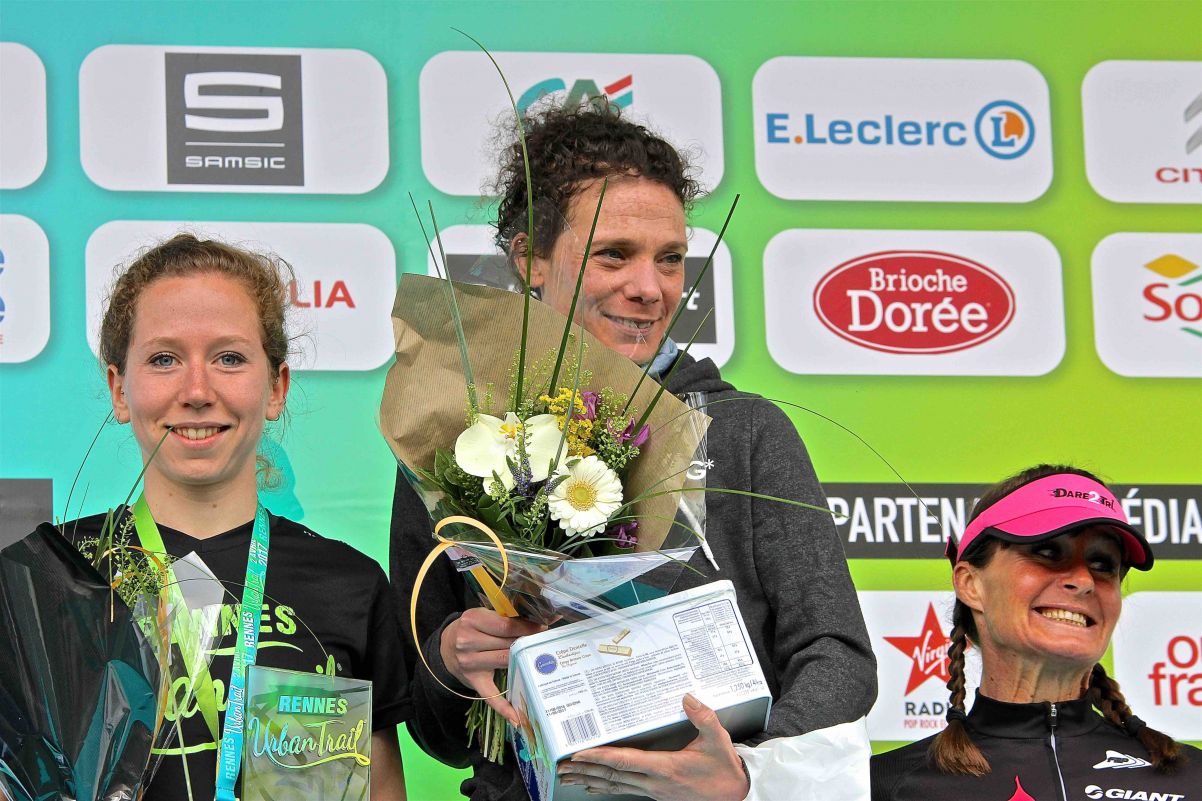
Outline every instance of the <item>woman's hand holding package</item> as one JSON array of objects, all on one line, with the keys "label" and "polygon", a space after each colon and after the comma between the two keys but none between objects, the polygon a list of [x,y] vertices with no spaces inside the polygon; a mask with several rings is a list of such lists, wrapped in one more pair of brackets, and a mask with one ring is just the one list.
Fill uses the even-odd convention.
[{"label": "woman's hand holding package", "polygon": [[558,768],[563,784],[585,785],[590,792],[644,795],[659,801],[742,801],[750,791],[748,778],[730,737],[721,724],[715,712],[690,695],[686,695],[683,704],[686,715],[698,730],[698,736],[682,750],[673,752],[649,751],[627,748],[601,747],[582,750]]},{"label": "woman's hand holding package", "polygon": [[520,618],[506,618],[491,610],[472,607],[444,629],[441,640],[440,652],[444,664],[450,673],[464,685],[473,689],[494,709],[513,724],[518,725],[518,715],[513,706],[501,695],[494,679],[494,670],[508,668],[509,649],[514,639],[544,631],[545,627]]}]

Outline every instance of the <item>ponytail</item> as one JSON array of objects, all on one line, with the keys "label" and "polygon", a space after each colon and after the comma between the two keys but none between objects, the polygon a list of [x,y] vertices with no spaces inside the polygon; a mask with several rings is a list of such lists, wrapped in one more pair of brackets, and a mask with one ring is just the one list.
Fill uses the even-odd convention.
[{"label": "ponytail", "polygon": [[1151,756],[1153,769],[1163,774],[1172,774],[1184,764],[1186,757],[1179,744],[1174,739],[1148,726],[1131,711],[1116,681],[1108,675],[1102,665],[1096,664],[1091,671],[1087,694],[1094,707],[1112,723],[1122,728],[1141,743]]},{"label": "ponytail", "polygon": [[991,769],[985,757],[969,736],[965,723],[965,679],[964,670],[965,654],[969,641],[968,633],[960,618],[972,615],[958,599],[953,614],[954,627],[951,636],[951,644],[948,652],[949,666],[949,680],[946,686],[950,693],[947,725],[933,740],[928,750],[928,760],[935,769],[944,774],[979,776],[987,775]]}]

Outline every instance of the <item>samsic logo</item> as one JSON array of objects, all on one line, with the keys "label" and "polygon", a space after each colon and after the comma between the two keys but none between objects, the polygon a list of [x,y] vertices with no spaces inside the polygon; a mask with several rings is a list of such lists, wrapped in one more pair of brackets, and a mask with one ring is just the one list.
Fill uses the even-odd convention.
[{"label": "samsic logo", "polygon": [[881,116],[858,119],[823,119],[812,113],[803,114],[801,128],[791,133],[789,113],[767,113],[765,124],[768,144],[798,144],[840,146],[857,144],[874,147],[925,148],[979,146],[982,151],[995,158],[1007,160],[1021,157],[1030,150],[1035,138],[1034,124],[1029,113],[1019,104],[999,99],[985,105],[972,121],[948,119],[912,119],[887,113]]},{"label": "samsic logo", "polygon": [[814,293],[814,309],[822,323],[836,335],[869,349],[902,354],[940,354],[971,348],[1000,334],[1015,315],[1015,295],[1009,284],[990,268],[959,255],[927,251],[888,251],[859,257],[835,267],[820,281]]},{"label": "samsic logo", "polygon": [[756,170],[762,184],[772,193],[785,199],[966,202],[1028,202],[1044,194],[1052,180],[1052,160],[1049,93],[1043,74],[1026,62],[991,60],[777,57],[762,65],[752,80]]},{"label": "samsic logo", "polygon": [[561,106],[572,109],[587,101],[601,107],[606,103],[619,108],[628,108],[633,101],[633,74],[628,74],[602,86],[592,79],[578,79],[573,82],[569,92],[567,82],[562,78],[549,78],[536,83],[525,91],[517,101],[518,110],[524,112],[545,97],[567,92]]},{"label": "samsic logo", "polygon": [[1099,357],[1112,371],[1125,376],[1202,378],[1202,235],[1121,233],[1106,237],[1094,251],[1092,263],[1095,339]]},{"label": "samsic logo", "polygon": [[259,184],[299,186],[304,184],[303,129],[300,55],[173,53],[165,53],[168,182],[172,184]]},{"label": "samsic logo", "polygon": [[371,191],[382,182],[389,169],[389,126],[387,79],[381,65],[367,52],[351,49],[304,49],[185,47],[142,45],[103,45],[87,55],[79,70],[80,159],[87,176],[99,186],[114,191],[228,192],[355,194]]}]

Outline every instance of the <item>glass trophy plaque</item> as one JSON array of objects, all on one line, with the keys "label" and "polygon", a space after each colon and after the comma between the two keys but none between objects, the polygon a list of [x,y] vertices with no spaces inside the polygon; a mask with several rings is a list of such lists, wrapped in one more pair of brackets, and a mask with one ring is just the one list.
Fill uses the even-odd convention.
[{"label": "glass trophy plaque", "polygon": [[369,801],[372,722],[371,682],[359,680],[256,666],[248,670],[246,717],[243,753],[241,801],[274,801],[284,798],[311,798],[329,801]]}]

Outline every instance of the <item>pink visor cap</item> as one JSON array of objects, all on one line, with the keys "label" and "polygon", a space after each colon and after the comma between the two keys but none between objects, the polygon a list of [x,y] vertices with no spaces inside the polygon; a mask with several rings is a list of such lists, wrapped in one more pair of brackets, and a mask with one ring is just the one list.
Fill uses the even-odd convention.
[{"label": "pink visor cap", "polygon": [[1153,563],[1153,554],[1142,533],[1129,524],[1116,498],[1104,485],[1084,476],[1066,473],[1044,477],[1022,485],[990,506],[969,523],[958,543],[949,537],[945,553],[954,565],[979,541],[992,537],[1009,542],[1038,542],[1087,526],[1107,526],[1118,534],[1124,547],[1124,562],[1135,569],[1149,570]]}]

